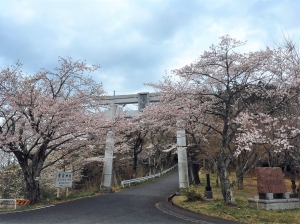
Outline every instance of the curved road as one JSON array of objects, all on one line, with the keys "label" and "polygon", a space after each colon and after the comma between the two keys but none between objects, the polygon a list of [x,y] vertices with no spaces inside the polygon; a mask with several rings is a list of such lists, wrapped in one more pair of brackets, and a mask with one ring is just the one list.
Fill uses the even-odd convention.
[{"label": "curved road", "polygon": [[169,204],[165,199],[178,190],[178,172],[174,171],[162,178],[146,184],[131,188],[126,189],[119,192],[103,195],[80,199],[63,203],[57,204],[53,206],[35,210],[0,214],[0,223],[50,223],[108,223],[162,223],[166,224],[185,223],[234,223],[227,221],[203,216],[185,211]]}]

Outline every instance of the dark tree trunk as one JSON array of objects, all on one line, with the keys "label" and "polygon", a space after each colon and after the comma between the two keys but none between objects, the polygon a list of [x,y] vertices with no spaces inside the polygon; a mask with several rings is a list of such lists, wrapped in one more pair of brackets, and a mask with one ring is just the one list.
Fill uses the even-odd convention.
[{"label": "dark tree trunk", "polygon": [[40,199],[40,192],[39,181],[32,180],[32,177],[27,177],[26,179],[25,177],[26,185],[26,191],[27,189],[26,195],[26,197],[29,201],[30,199],[30,204],[34,204],[38,202]]},{"label": "dark tree trunk", "polygon": [[137,170],[137,166],[138,154],[136,153],[134,153],[133,163],[133,167],[134,177],[136,174]]},{"label": "dark tree trunk", "polygon": [[219,175],[217,171],[216,174],[216,186],[219,187]]},{"label": "dark tree trunk", "polygon": [[33,167],[25,166],[23,164],[22,168],[25,182],[26,188],[26,199],[30,200],[30,204],[34,204],[38,202],[40,199],[40,193],[39,178],[41,170],[42,169],[38,166],[31,166]]},{"label": "dark tree trunk", "polygon": [[192,164],[192,170],[194,178],[195,185],[196,184],[200,184],[200,180],[199,175],[200,164]]},{"label": "dark tree trunk", "polygon": [[40,174],[42,170],[44,162],[46,158],[45,154],[45,150],[40,150],[35,154],[31,154],[29,159],[29,155],[25,155],[21,153],[17,152],[15,154],[21,167],[23,174],[25,182],[26,188],[26,199],[30,200],[30,204],[34,204],[38,202],[40,198],[40,189],[39,182]]},{"label": "dark tree trunk", "polygon": [[134,144],[133,147],[133,168],[134,176],[136,175],[137,169],[138,158],[139,152],[140,154],[142,150],[143,138],[141,137],[141,133],[139,133],[137,139],[136,139]]},{"label": "dark tree trunk", "polygon": [[237,170],[236,173],[236,179],[238,187],[238,189],[239,189],[243,190],[244,188],[243,182],[244,176],[241,170]]},{"label": "dark tree trunk", "polygon": [[192,165],[190,162],[188,165],[188,175],[189,183],[192,183],[194,179],[193,176]]},{"label": "dark tree trunk", "polygon": [[241,177],[237,179],[238,181],[237,180],[238,188],[238,189],[243,190],[244,189],[243,180],[245,178]]}]

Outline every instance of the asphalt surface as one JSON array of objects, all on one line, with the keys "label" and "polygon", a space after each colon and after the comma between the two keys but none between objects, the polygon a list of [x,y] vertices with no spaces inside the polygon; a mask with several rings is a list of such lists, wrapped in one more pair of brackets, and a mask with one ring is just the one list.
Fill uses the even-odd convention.
[{"label": "asphalt surface", "polygon": [[85,198],[58,204],[48,207],[27,211],[0,214],[0,224],[5,223],[9,224],[18,223],[69,223],[110,223],[114,224],[121,223],[162,223],[166,224],[170,223],[174,224],[179,223],[200,223],[204,224],[213,223],[235,223],[230,221],[199,215],[179,208],[168,203],[167,198],[178,190],[178,172],[176,170],[171,173],[161,178],[146,184],[126,189],[119,192],[103,195]]}]

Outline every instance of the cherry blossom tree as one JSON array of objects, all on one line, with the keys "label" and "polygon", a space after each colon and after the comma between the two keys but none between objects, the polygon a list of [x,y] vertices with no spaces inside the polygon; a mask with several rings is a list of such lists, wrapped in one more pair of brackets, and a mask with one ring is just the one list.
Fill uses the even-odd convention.
[{"label": "cherry blossom tree", "polygon": [[[151,157],[149,157],[149,167],[150,171],[149,174],[152,170],[152,173],[157,173],[157,169],[159,169],[159,172],[163,171],[164,167],[168,168],[172,166],[173,164],[174,155],[173,153],[177,146],[173,143],[177,140],[175,140],[175,134],[171,132],[165,127],[160,127],[155,129],[152,125],[148,128],[151,130],[149,136],[150,144],[147,148],[148,153],[149,155],[153,154],[152,159],[153,162],[151,162]],[[152,167],[154,170],[150,168]]]},{"label": "cherry blossom tree", "polygon": [[[266,104],[262,114],[255,122],[259,122],[264,118],[270,117],[277,111],[284,107],[287,102],[299,96],[299,89],[295,87],[299,86],[299,66],[298,53],[285,48],[277,48],[272,50],[268,48],[259,51],[247,53],[237,53],[236,49],[245,45],[245,42],[239,41],[228,36],[223,36],[219,45],[212,45],[209,50],[204,52],[195,62],[180,69],[173,70],[173,76],[166,76],[163,81],[158,84],[149,84],[161,93],[160,101],[164,117],[172,116],[179,120],[186,125],[192,120],[197,123],[199,130],[204,130],[196,134],[204,139],[206,133],[210,132],[218,136],[219,149],[211,155],[215,162],[220,177],[222,193],[225,204],[234,205],[233,186],[229,178],[229,165],[234,156],[238,155],[248,144],[255,142],[261,137],[261,132],[254,123],[251,131],[245,131],[249,125],[249,120],[243,114],[250,116],[260,109],[262,99],[271,99],[272,101]],[[288,150],[290,146],[281,139],[281,145],[285,145]],[[178,81],[173,81],[175,76]],[[274,139],[272,144],[277,143]],[[243,148],[240,143],[244,143]],[[246,149],[251,150],[251,146]],[[179,128],[187,128],[183,126]]]},{"label": "cherry blossom tree", "polygon": [[117,125],[115,125],[113,129],[115,134],[115,138],[116,150],[120,153],[128,153],[132,157],[133,161],[133,167],[132,165],[134,176],[135,176],[137,171],[138,159],[139,154],[143,151],[146,144],[146,139],[150,129],[147,129],[145,124],[142,121],[140,114],[134,117],[126,117],[124,113],[117,116],[117,118],[119,121]]},{"label": "cherry blossom tree", "polygon": [[[39,200],[40,192],[38,181],[41,171],[67,156],[67,155],[83,148],[95,141],[91,136],[103,135],[106,131],[107,127],[112,124],[105,117],[99,109],[101,103],[99,99],[104,93],[102,85],[94,82],[86,73],[94,72],[100,67],[97,65],[89,65],[85,62],[79,61],[74,61],[70,58],[59,58],[59,66],[52,71],[42,69],[34,75],[27,76],[23,74],[20,63],[18,63],[10,68],[3,69],[0,74],[0,99],[1,103],[0,111],[2,119],[2,124],[0,130],[0,149],[5,152],[13,154],[21,167],[26,185],[27,192],[26,196],[32,205]],[[51,155],[58,151],[56,159],[45,160]]]}]

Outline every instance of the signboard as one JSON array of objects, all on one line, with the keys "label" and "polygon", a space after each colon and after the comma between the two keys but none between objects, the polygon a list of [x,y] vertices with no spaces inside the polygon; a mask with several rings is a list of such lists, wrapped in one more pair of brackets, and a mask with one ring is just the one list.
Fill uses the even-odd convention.
[{"label": "signboard", "polygon": [[73,173],[71,172],[56,172],[56,176],[55,187],[59,188],[66,187],[72,187],[72,183]]}]

